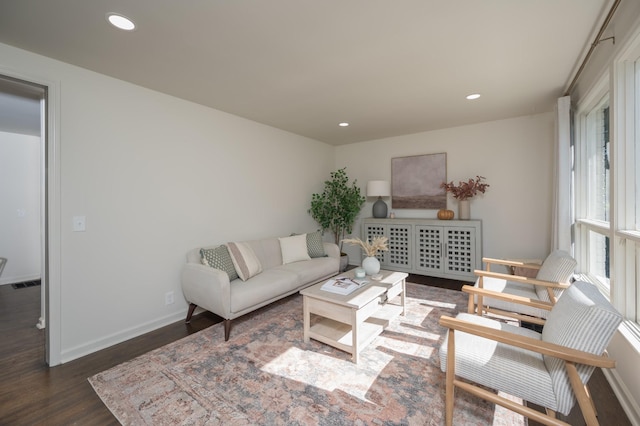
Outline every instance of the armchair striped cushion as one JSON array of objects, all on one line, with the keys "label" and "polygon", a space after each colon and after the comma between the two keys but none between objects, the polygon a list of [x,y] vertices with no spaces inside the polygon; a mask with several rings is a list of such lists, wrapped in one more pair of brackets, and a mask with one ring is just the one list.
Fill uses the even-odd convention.
[{"label": "armchair striped cushion", "polygon": [[[545,281],[569,283],[577,264],[576,260],[568,253],[562,250],[555,250],[547,256],[536,276],[536,279]],[[546,287],[542,286],[535,286],[536,293],[539,299],[543,301],[550,302],[549,294]],[[553,289],[557,299],[561,296],[563,290],[559,289]]]},{"label": "armchair striped cushion", "polygon": [[[595,285],[585,282],[576,282],[565,291],[550,313],[542,332],[542,340],[564,346],[598,355],[603,354],[623,318],[600,292]],[[556,358],[545,356],[544,361],[551,378],[558,403],[558,411],[566,415],[574,405],[575,399],[563,361]],[[577,369],[583,383],[586,383],[593,372],[594,367],[578,364]]]}]

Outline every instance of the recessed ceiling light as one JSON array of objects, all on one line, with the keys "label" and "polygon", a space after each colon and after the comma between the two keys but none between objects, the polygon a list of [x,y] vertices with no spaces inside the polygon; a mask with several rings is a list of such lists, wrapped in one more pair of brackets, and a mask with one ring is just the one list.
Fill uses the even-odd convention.
[{"label": "recessed ceiling light", "polygon": [[349,125],[349,123],[347,122],[342,122],[338,124],[341,127],[348,127]]},{"label": "recessed ceiling light", "polygon": [[471,100],[477,99],[482,95],[475,93],[477,94],[471,94],[467,96],[466,95],[466,99]]},{"label": "recessed ceiling light", "polygon": [[114,26],[118,28],[123,30],[130,31],[134,30],[136,26],[132,20],[122,15],[114,13],[108,13],[107,16],[107,20]]}]

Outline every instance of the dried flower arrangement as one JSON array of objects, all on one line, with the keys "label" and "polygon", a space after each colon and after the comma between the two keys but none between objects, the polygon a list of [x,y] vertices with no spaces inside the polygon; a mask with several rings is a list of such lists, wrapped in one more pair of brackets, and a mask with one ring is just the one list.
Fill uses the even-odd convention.
[{"label": "dried flower arrangement", "polygon": [[457,186],[452,182],[448,183],[444,182],[441,184],[441,188],[444,188],[446,192],[451,192],[454,197],[459,200],[466,200],[475,196],[478,192],[485,193],[486,189],[491,185],[481,182],[485,178],[477,175],[475,180],[470,178],[467,182],[460,181]]},{"label": "dried flower arrangement", "polygon": [[347,244],[358,245],[363,249],[367,256],[372,257],[376,255],[377,251],[387,251],[388,249],[387,242],[388,238],[383,236],[375,236],[371,242],[367,239],[367,241],[363,241],[359,238],[345,239],[341,240]]}]

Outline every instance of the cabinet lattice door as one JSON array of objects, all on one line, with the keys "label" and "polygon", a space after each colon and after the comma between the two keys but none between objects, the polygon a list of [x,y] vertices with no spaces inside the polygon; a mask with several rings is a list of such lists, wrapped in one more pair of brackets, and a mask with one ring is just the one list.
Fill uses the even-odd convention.
[{"label": "cabinet lattice door", "polygon": [[388,247],[389,247],[386,264],[393,267],[406,268],[411,268],[412,227],[409,225],[388,225]]},{"label": "cabinet lattice door", "polygon": [[[377,236],[387,236],[387,225],[375,224],[370,224],[364,226],[364,238],[370,241]],[[379,251],[376,255],[376,257],[380,262],[382,266],[387,265],[388,251],[381,252]]]},{"label": "cabinet lattice door", "polygon": [[436,226],[416,226],[416,269],[420,271],[429,272],[442,272],[443,268],[442,258],[443,254],[442,238],[443,228]]},{"label": "cabinet lattice door", "polygon": [[476,266],[474,257],[475,253],[475,233],[473,228],[455,228],[445,227],[445,273],[468,275],[473,275]]}]

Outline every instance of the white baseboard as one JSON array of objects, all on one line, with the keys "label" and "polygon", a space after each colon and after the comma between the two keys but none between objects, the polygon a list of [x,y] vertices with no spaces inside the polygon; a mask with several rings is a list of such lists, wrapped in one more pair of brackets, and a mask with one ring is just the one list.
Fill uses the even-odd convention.
[{"label": "white baseboard", "polygon": [[104,349],[142,335],[173,323],[180,321],[184,321],[185,315],[185,311],[178,311],[156,320],[141,324],[135,326],[102,338],[94,340],[78,346],[62,351],[60,357],[61,363],[65,363]]},{"label": "white baseboard", "polygon": [[0,285],[5,285],[19,283],[33,281],[42,279],[40,278],[42,277],[38,274],[39,275],[29,275],[21,276],[7,277],[0,279]]},{"label": "white baseboard", "polygon": [[613,391],[630,421],[632,425],[640,426],[640,408],[634,397],[629,391],[615,369],[602,369],[604,375],[612,388]]}]

